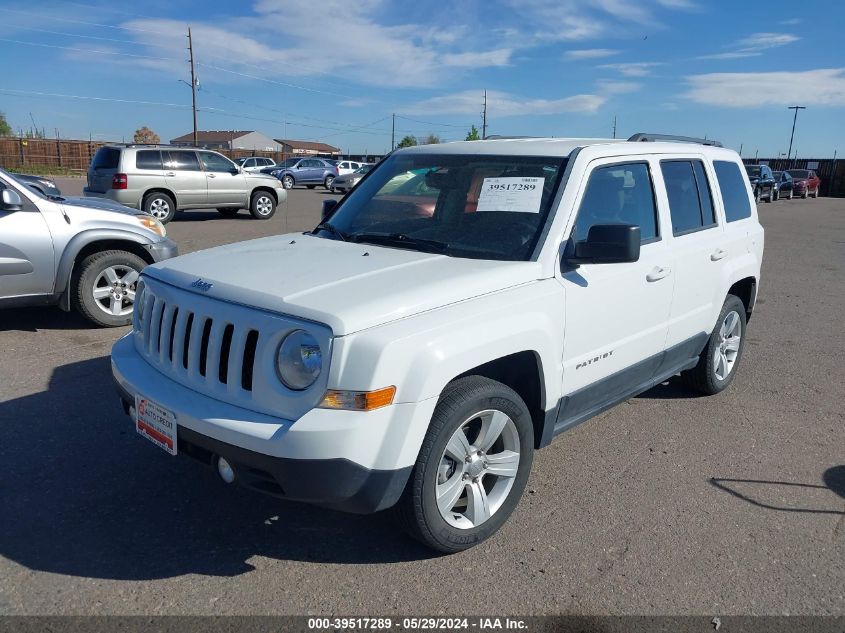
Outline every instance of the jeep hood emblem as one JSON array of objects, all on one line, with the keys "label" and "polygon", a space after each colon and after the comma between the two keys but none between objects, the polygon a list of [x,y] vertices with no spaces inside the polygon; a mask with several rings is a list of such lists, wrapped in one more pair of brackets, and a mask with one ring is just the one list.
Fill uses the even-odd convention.
[{"label": "jeep hood emblem", "polygon": [[198,289],[203,292],[206,292],[212,288],[213,284],[205,281],[201,278],[199,278],[190,284],[192,288],[193,287]]}]

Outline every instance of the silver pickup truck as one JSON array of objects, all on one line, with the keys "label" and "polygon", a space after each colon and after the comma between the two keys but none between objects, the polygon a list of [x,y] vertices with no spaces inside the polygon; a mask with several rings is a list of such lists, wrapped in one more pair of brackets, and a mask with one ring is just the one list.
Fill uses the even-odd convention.
[{"label": "silver pickup truck", "polygon": [[5,171],[0,170],[0,307],[57,304],[67,312],[72,307],[99,326],[122,326],[131,322],[136,284],[141,270],[147,265],[177,255],[176,243],[166,237],[165,227],[154,217],[107,200],[46,196],[20,183]]}]

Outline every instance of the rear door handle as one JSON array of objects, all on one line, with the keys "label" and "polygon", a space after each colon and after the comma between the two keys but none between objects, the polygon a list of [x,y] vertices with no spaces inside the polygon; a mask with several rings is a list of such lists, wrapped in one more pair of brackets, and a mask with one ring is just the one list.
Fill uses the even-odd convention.
[{"label": "rear door handle", "polygon": [[175,172],[170,171],[165,173],[165,176],[170,177],[174,177],[176,176]]},{"label": "rear door handle", "polygon": [[713,252],[710,257],[711,261],[717,261],[723,259],[728,253],[726,249],[719,248]]},{"label": "rear door handle", "polygon": [[671,270],[670,268],[657,266],[651,272],[647,274],[646,278],[648,282],[654,282],[662,279],[666,277],[670,274]]},{"label": "rear door handle", "polygon": [[207,176],[209,178],[214,178],[217,176],[213,173],[208,173]]}]

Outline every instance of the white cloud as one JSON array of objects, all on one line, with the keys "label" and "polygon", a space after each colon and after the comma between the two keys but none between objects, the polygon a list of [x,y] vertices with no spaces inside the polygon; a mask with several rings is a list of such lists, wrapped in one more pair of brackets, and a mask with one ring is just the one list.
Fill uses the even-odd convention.
[{"label": "white cloud", "polygon": [[642,84],[636,82],[624,81],[600,80],[596,83],[598,87],[603,94],[625,94],[635,92],[642,88]]},{"label": "white cloud", "polygon": [[703,55],[697,59],[723,60],[730,59],[736,59],[763,55],[764,51],[789,44],[799,40],[800,38],[792,34],[780,33],[763,32],[753,34],[737,41],[732,46],[735,50],[722,53]]},{"label": "white cloud", "polygon": [[691,0],[658,0],[658,4],[670,9],[691,10],[695,10],[699,9],[698,5]]},{"label": "white cloud", "polygon": [[801,18],[790,18],[792,19],[788,19],[780,21],[779,24],[788,26],[801,24],[804,20]]},{"label": "white cloud", "polygon": [[601,48],[596,48],[592,49],[585,49],[569,50],[564,53],[564,59],[569,60],[579,60],[605,58],[619,54],[621,51],[613,49]]},{"label": "white cloud", "polygon": [[483,67],[504,66],[509,64],[512,53],[512,49],[507,48],[481,52],[447,53],[442,56],[442,62],[447,66],[472,68]]},{"label": "white cloud", "polygon": [[[498,91],[487,91],[488,112],[491,116],[504,117],[522,115],[547,115],[568,112],[576,112],[593,113],[606,101],[606,97],[588,94],[576,95],[559,99],[533,99]],[[482,104],[483,92],[479,90],[468,90],[448,95],[435,97],[421,101],[404,109],[407,113],[432,115],[439,114],[477,114]]]},{"label": "white cloud", "polygon": [[775,105],[791,105],[795,103],[812,106],[845,106],[845,67],[836,69],[821,69],[795,72],[739,73],[715,73],[691,76],[685,79],[691,88],[682,96],[695,102],[710,105],[728,107],[745,108]]},{"label": "white cloud", "polygon": [[774,33],[764,32],[762,33],[756,33],[749,36],[738,41],[737,45],[743,48],[757,50],[761,50],[785,45],[796,41],[801,38],[790,34],[782,33]]},{"label": "white cloud", "polygon": [[630,62],[624,63],[605,64],[597,67],[603,69],[615,70],[628,77],[643,77],[651,74],[653,68],[662,65],[662,62]]}]

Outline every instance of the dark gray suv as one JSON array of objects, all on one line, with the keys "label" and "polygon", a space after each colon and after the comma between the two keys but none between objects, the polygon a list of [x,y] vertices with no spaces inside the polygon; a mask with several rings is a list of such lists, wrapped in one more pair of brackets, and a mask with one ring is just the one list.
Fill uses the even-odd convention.
[{"label": "dark gray suv", "polygon": [[315,158],[305,158],[301,159],[288,159],[277,169],[270,172],[281,181],[285,189],[290,189],[297,185],[304,185],[310,189],[314,189],[318,185],[322,185],[327,189],[331,189],[334,180],[339,174],[337,166],[325,159]]}]

